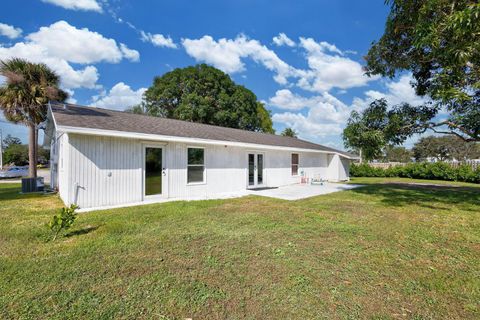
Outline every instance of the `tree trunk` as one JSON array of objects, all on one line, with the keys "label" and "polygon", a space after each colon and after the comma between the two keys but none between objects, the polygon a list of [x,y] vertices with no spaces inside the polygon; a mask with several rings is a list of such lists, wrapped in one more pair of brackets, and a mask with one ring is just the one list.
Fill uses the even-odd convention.
[{"label": "tree trunk", "polygon": [[35,172],[35,177],[37,177],[37,173],[38,155],[38,148],[39,150],[38,143],[38,134],[39,130],[38,129],[38,125],[35,125],[35,145],[34,154]]},{"label": "tree trunk", "polygon": [[36,129],[34,124],[29,124],[29,176],[35,178],[36,178],[36,161],[35,157],[36,135]]}]

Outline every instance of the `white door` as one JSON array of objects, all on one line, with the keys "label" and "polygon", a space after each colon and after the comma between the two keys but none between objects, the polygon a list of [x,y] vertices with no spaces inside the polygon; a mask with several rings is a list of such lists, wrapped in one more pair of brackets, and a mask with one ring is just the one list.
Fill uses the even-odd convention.
[{"label": "white door", "polygon": [[167,180],[165,162],[165,151],[163,147],[152,145],[145,145],[144,148],[143,169],[144,175],[144,198],[161,197],[165,197],[167,193]]},{"label": "white door", "polygon": [[248,178],[247,176],[248,181],[247,188],[253,188],[260,187],[264,185],[265,178],[264,173],[264,164],[265,158],[263,153],[248,153],[247,157],[248,165],[247,163],[248,173]]}]

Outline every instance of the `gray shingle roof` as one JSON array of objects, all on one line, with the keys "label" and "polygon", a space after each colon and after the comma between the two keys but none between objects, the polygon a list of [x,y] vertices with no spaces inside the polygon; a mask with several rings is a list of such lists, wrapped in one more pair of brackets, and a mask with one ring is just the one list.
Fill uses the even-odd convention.
[{"label": "gray shingle roof", "polygon": [[75,127],[139,133],[202,139],[222,141],[237,142],[265,145],[317,150],[338,153],[347,157],[355,157],[354,155],[331,148],[299,139],[271,134],[262,133],[203,124],[179,120],[142,115],[93,107],[80,106],[69,104],[52,104],[51,109],[57,125]]}]

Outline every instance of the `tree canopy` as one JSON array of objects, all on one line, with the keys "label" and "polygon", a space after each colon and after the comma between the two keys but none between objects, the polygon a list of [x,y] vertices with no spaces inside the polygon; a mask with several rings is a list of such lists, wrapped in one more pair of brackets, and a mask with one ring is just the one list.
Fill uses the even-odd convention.
[{"label": "tree canopy", "polygon": [[290,137],[297,138],[297,132],[293,129],[289,127],[285,128],[282,132],[281,135],[284,136]]},{"label": "tree canopy", "polygon": [[60,79],[58,75],[44,64],[40,63],[32,63],[26,60],[17,58],[4,61],[0,61],[0,75],[5,76],[5,81],[0,87],[0,108],[3,112],[6,119],[14,123],[21,123],[29,127],[29,175],[36,178],[37,146],[37,140],[38,125],[46,119],[48,101],[53,100],[62,101],[67,98],[67,93],[59,89]]},{"label": "tree canopy", "polygon": [[154,79],[153,85],[145,93],[144,106],[134,106],[130,111],[138,113],[144,112],[150,115],[170,118],[254,131],[273,133],[272,120],[269,112],[257,98],[254,93],[243,86],[235,84],[227,74],[213,67],[203,64],[184,68],[178,68]]},{"label": "tree canopy", "polygon": [[[380,75],[392,78],[405,72],[411,72],[413,79],[412,85],[418,95],[427,97],[429,102],[417,108],[406,103],[375,111],[382,122],[370,126],[366,123],[362,123],[362,118],[372,117],[371,112],[364,113],[361,117],[358,113],[352,115],[348,124],[357,128],[349,128],[344,136],[347,145],[357,144],[349,131],[358,131],[363,124],[363,131],[371,131],[363,134],[371,138],[375,136],[375,144],[369,149],[384,147],[388,144],[400,144],[412,135],[430,130],[457,136],[466,141],[480,141],[480,41],[480,5],[477,0],[386,0],[391,9],[387,19],[384,34],[378,41],[373,43],[366,57],[366,73],[371,76]],[[447,117],[437,117],[440,111],[447,112]],[[347,141],[352,137],[354,141]]]},{"label": "tree canopy", "polygon": [[[417,95],[430,97],[433,102],[429,109],[425,120],[412,127],[412,131],[419,128],[446,130],[467,140],[480,140],[480,111],[478,107],[480,100],[480,6],[479,1],[466,0],[388,0],[387,3],[391,6],[384,33],[380,40],[372,45],[366,57],[367,63],[367,74],[393,77],[400,72],[407,71],[413,73],[414,85]],[[444,107],[449,113],[448,119],[439,121],[432,119]]]},{"label": "tree canopy", "polygon": [[386,162],[396,162],[407,163],[412,161],[411,159],[413,155],[412,152],[404,147],[401,147],[389,146],[385,149],[385,153],[384,160]]}]

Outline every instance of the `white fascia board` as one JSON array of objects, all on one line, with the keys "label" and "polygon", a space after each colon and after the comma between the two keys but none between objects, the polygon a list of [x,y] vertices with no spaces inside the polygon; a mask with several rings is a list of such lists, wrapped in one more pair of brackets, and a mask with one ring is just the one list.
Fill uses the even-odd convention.
[{"label": "white fascia board", "polygon": [[177,142],[182,143],[193,144],[222,145],[247,148],[251,148],[267,150],[276,150],[289,151],[304,152],[328,154],[336,154],[351,159],[339,153],[320,150],[288,147],[278,146],[228,141],[194,138],[149,134],[141,133],[110,130],[89,128],[65,126],[57,126],[57,130],[60,131],[69,133],[90,135],[115,137],[135,139],[143,140],[156,141]]}]

